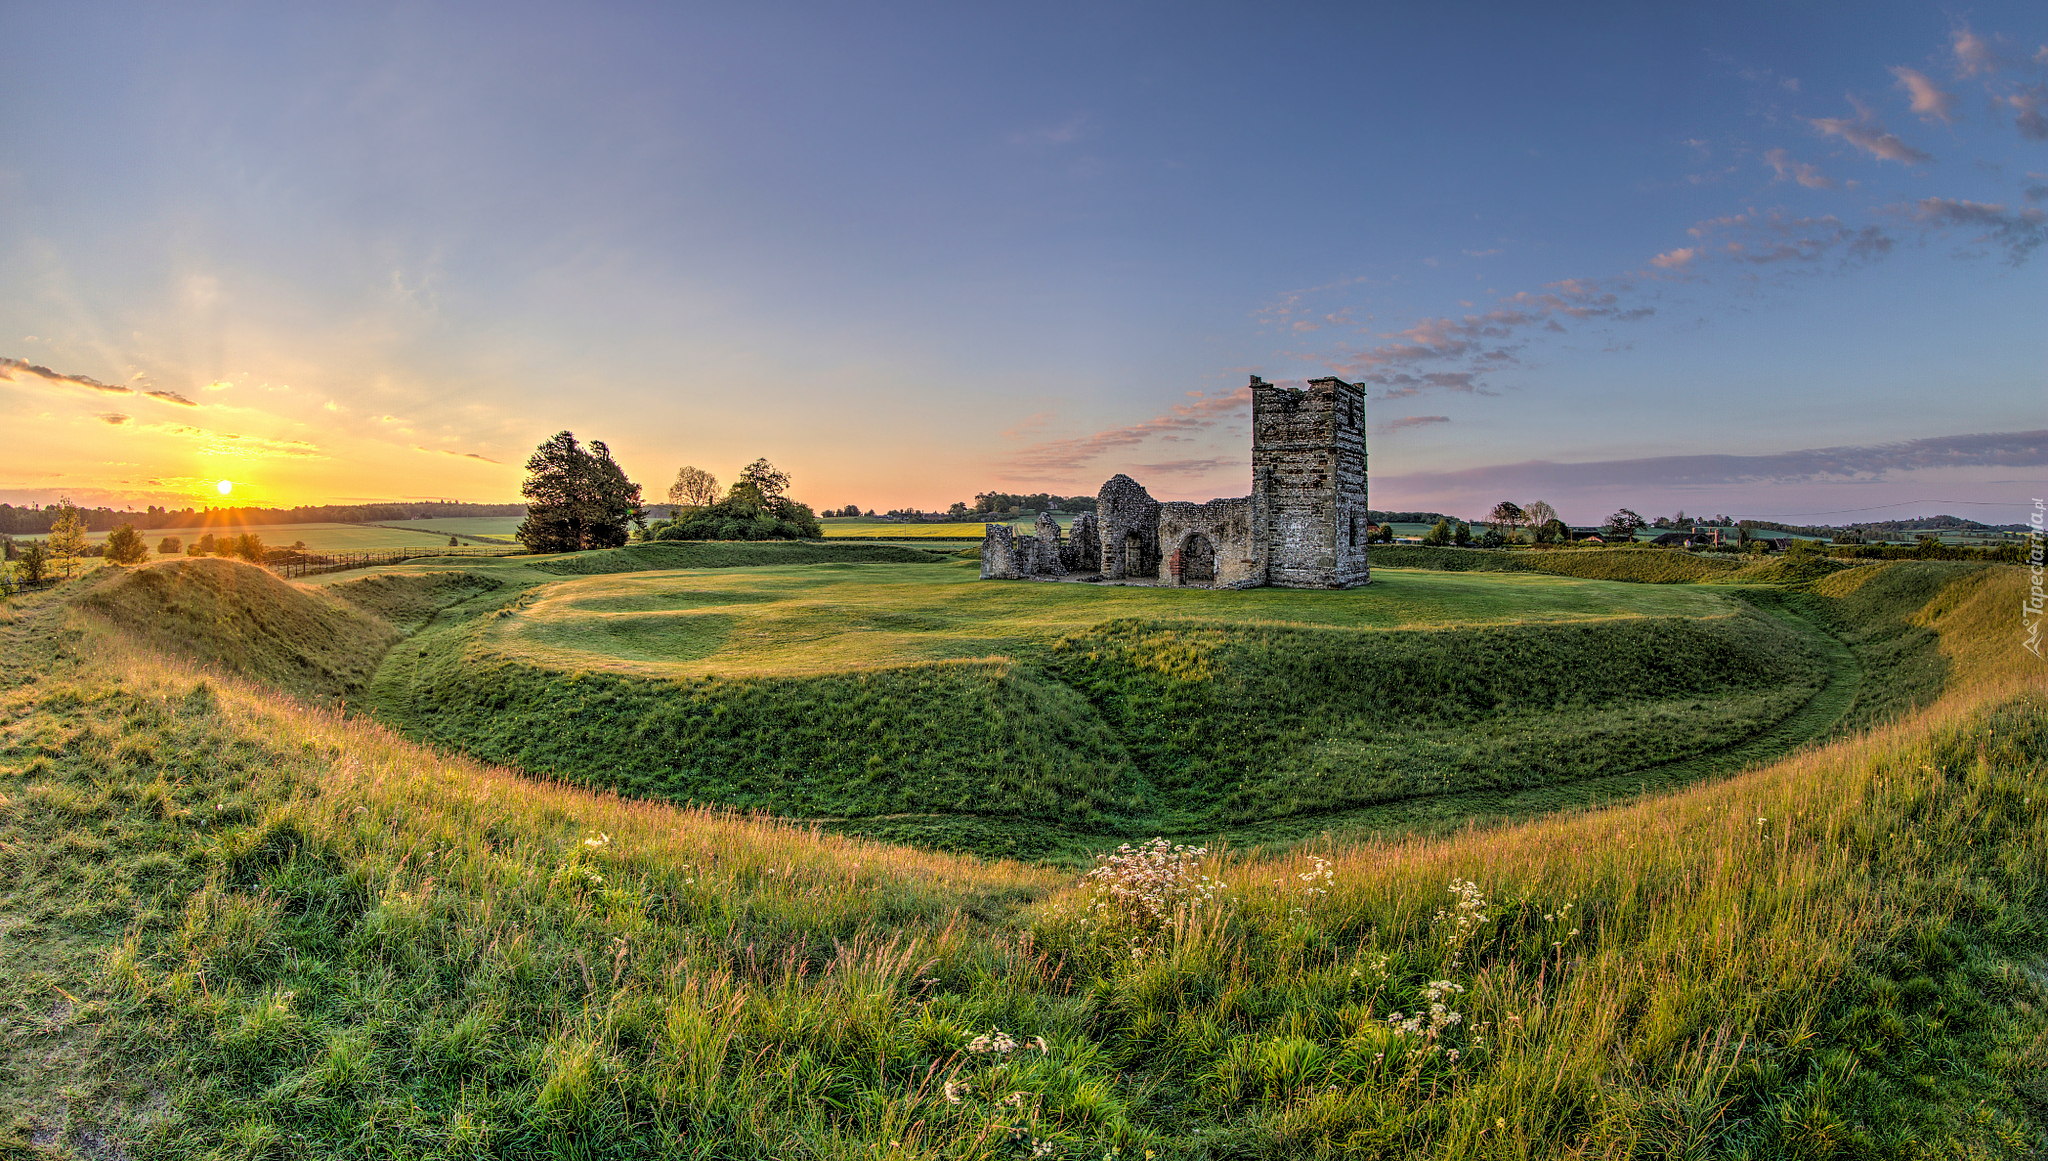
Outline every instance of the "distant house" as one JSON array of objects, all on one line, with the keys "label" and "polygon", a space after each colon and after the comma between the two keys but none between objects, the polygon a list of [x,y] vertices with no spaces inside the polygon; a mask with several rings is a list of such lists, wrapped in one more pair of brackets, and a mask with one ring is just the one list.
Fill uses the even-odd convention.
[{"label": "distant house", "polygon": [[1606,537],[1597,529],[1571,529],[1568,538],[1575,542],[1601,544],[1606,544]]},{"label": "distant house", "polygon": [[1694,534],[1686,532],[1670,532],[1659,535],[1647,543],[1651,545],[1665,547],[1691,547],[1695,542]]}]

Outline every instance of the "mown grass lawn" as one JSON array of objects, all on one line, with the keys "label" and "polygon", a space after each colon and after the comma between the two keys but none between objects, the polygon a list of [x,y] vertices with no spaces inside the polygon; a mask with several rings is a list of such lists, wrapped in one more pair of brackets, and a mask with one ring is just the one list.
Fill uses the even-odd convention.
[{"label": "mown grass lawn", "polygon": [[550,667],[668,675],[794,675],[997,655],[1039,648],[1108,620],[1131,618],[1284,623],[1354,628],[1417,629],[1623,617],[1700,617],[1732,614],[1743,606],[1727,593],[1688,586],[1644,586],[1533,574],[1478,575],[1410,570],[1375,570],[1373,585],[1346,591],[1280,590],[1220,591],[1074,583],[980,582],[977,562],[943,565],[858,565],[620,574],[568,581],[534,594],[514,616],[494,621],[484,639],[508,656]]}]

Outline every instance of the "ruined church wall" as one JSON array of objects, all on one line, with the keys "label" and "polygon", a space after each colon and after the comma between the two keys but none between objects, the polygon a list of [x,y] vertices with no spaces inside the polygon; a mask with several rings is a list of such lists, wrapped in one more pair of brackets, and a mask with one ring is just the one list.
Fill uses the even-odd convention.
[{"label": "ruined church wall", "polygon": [[1285,587],[1348,587],[1369,580],[1365,540],[1367,504],[1364,391],[1354,385],[1332,378],[1312,380],[1305,391],[1256,382],[1253,386],[1253,438],[1254,502],[1261,502],[1268,519],[1267,580]]},{"label": "ruined church wall", "polygon": [[1097,531],[1096,514],[1082,511],[1073,521],[1061,558],[1068,572],[1084,575],[1100,574],[1102,567],[1101,539]]},{"label": "ruined church wall", "polygon": [[[1158,576],[1161,557],[1158,528],[1160,505],[1143,487],[1126,475],[1117,474],[1104,484],[1098,494],[1098,516],[1101,547],[1101,572],[1105,579]],[[1127,551],[1127,541],[1136,536],[1136,552]]]},{"label": "ruined church wall", "polygon": [[1056,520],[1048,513],[1040,513],[1036,519],[1035,530],[1036,545],[1034,571],[1039,574],[1062,576],[1067,574],[1068,570],[1063,561],[1064,550],[1060,528]]},{"label": "ruined church wall", "polygon": [[[1203,504],[1169,502],[1159,505],[1158,538],[1163,554],[1162,578],[1175,587],[1247,588],[1266,584],[1266,568],[1263,538],[1257,534],[1262,522],[1256,518],[1253,497],[1213,500]],[[1209,542],[1214,552],[1214,579],[1205,581],[1189,578],[1191,543],[1197,535]]]},{"label": "ruined church wall", "polygon": [[981,579],[1018,579],[1022,575],[1017,571],[1014,533],[1007,524],[990,523],[985,525],[980,575]]}]

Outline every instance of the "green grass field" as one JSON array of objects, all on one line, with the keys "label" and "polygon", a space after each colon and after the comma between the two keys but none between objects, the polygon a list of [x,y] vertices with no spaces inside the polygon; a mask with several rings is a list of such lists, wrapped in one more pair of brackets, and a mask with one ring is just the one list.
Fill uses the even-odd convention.
[{"label": "green grass field", "polygon": [[[187,548],[206,533],[234,535],[250,531],[262,538],[267,547],[283,547],[303,540],[308,549],[317,552],[368,551],[391,548],[404,548],[447,544],[447,535],[437,537],[428,532],[328,523],[229,527],[223,526],[177,529],[151,529],[141,533],[152,552],[166,536],[178,536]],[[110,532],[97,532],[88,535],[89,542],[103,543]]]},{"label": "green grass field", "polygon": [[[2016,567],[1907,561],[1845,570],[1795,590],[1605,584],[1511,574],[1439,574],[1387,595],[1387,624],[1173,617],[1135,607],[1077,632],[1056,632],[1066,586],[964,586],[937,579],[953,566],[866,565],[877,593],[924,590],[962,634],[1007,617],[1054,645],[1040,662],[949,661],[799,678],[867,710],[884,738],[911,712],[949,712],[1030,777],[1028,744],[1109,761],[1134,717],[1140,782],[1064,769],[1069,800],[1112,820],[1192,730],[1252,703],[1321,731],[1376,712],[1464,721],[1545,701],[1777,689],[1821,660],[1842,737],[1635,802],[1436,834],[1380,831],[1161,859],[1108,877],[941,853],[543,781],[409,740],[332,702],[360,687],[345,672],[296,663],[358,639],[365,657],[393,641],[369,699],[405,659],[467,665],[494,654],[477,637],[562,590],[633,584],[562,618],[664,611],[687,583],[758,581],[767,617],[804,587],[779,569],[570,578],[499,561],[284,584],[231,561],[97,575],[0,613],[0,1097],[0,1149],[13,1156],[923,1158],[1676,1157],[2035,1157],[2048,1145],[2048,814],[2048,697],[2012,626],[2027,574]],[[547,687],[621,740],[647,729],[607,681],[663,681],[682,704],[710,679],[591,671]],[[942,599],[981,588],[1046,590],[984,617]],[[875,687],[876,674],[979,675],[914,706],[915,686]],[[1220,744],[1266,770],[1302,749],[1264,734]],[[1576,617],[1518,620],[1565,593],[1585,603]]]},{"label": "green grass field", "polygon": [[[890,522],[853,517],[820,519],[826,538],[850,537],[898,539],[912,541],[929,538],[981,540],[984,536],[987,524],[981,521],[939,524]],[[1071,518],[1061,520],[1063,528]]]},{"label": "green grass field", "polygon": [[[1827,729],[1836,669],[1810,617],[1754,608],[1732,589],[1590,581],[1539,574],[1488,575],[1382,570],[1373,587],[1346,592],[1177,590],[1147,587],[978,582],[975,562],[879,545],[657,545],[534,560],[433,561],[317,587],[397,624],[407,636],[366,683],[353,671],[295,688],[359,705],[424,741],[579,784],[817,820],[833,829],[952,849],[1073,860],[1120,839],[1165,832],[1198,841],[1447,825],[1458,818],[1520,816],[1682,782],[1768,757]],[[230,639],[204,653],[212,661],[247,645]],[[323,656],[304,663],[309,676],[336,668]],[[106,590],[127,593],[146,577],[136,573]],[[180,608],[199,601],[147,593]]]},{"label": "green grass field", "polygon": [[390,522],[387,527],[431,533],[452,534],[467,537],[487,538],[497,540],[513,540],[517,530],[524,518],[520,516],[466,517],[434,518],[422,520]]}]

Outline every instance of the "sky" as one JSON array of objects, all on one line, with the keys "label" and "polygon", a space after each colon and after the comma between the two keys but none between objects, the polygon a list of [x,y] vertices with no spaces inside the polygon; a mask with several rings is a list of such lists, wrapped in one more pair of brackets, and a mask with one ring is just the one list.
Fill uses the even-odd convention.
[{"label": "sky", "polygon": [[410,499],[516,501],[527,455],[559,429],[604,443],[655,500],[687,463],[729,480],[757,456],[774,461],[813,507],[937,508],[987,490],[1089,494],[1118,471],[1175,500],[1249,491],[1248,381],[1344,376],[1369,392],[1372,506],[1480,515],[1497,500],[1548,501],[1575,524],[1615,510],[1844,522],[1947,512],[1991,522],[2025,520],[2048,483],[2048,14],[2040,3],[1480,4],[350,4],[4,5],[0,30],[18,61],[0,124],[0,501],[133,505],[237,502],[270,505]]}]

